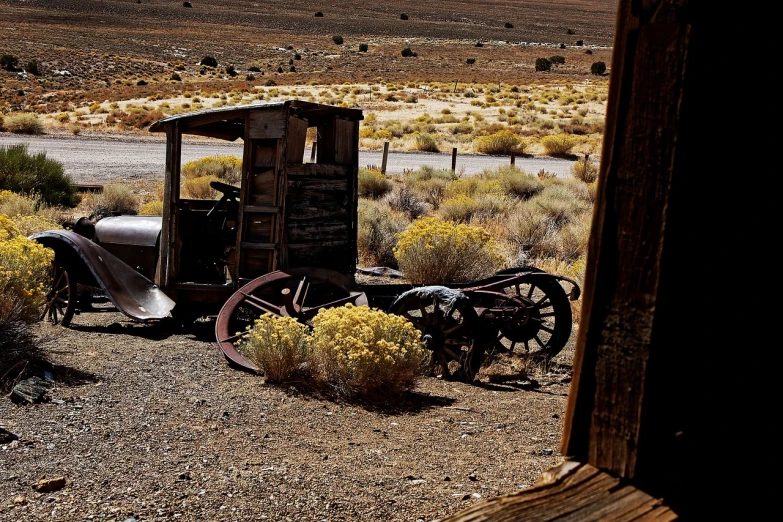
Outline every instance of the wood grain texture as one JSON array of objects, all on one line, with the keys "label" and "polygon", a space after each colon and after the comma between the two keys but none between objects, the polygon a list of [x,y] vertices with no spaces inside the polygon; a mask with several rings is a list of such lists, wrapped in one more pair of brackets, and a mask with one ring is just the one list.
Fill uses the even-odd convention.
[{"label": "wood grain texture", "polygon": [[654,521],[662,522],[676,520],[678,516],[661,501],[636,488],[629,482],[587,464],[567,461],[543,474],[532,488],[515,493],[487,500],[450,516],[440,519],[440,522],[474,522],[487,521],[500,522],[589,521],[595,520],[610,521]]},{"label": "wood grain texture", "polygon": [[333,163],[340,165],[358,165],[358,151],[354,149],[358,143],[358,134],[356,134],[357,122],[336,118],[334,121],[334,158]]},{"label": "wood grain texture", "polygon": [[672,239],[678,228],[689,228],[689,212],[675,189],[694,182],[694,172],[685,159],[700,153],[683,146],[683,137],[693,131],[684,122],[683,113],[698,96],[687,96],[695,68],[689,68],[693,39],[689,3],[621,1],[618,13],[618,27],[607,106],[606,130],[585,277],[582,312],[574,360],[574,374],[567,407],[561,451],[570,458],[629,479],[652,494],[666,498],[672,506],[681,492],[686,461],[677,462],[689,402],[682,392],[685,388],[682,366],[691,347],[681,341],[682,326],[662,312],[672,305],[682,282],[664,276],[667,264],[677,257]]},{"label": "wood grain texture", "polygon": [[290,116],[288,122],[286,153],[286,164],[295,165],[303,163],[306,138],[308,124],[306,120],[301,119],[294,116]]},{"label": "wood grain texture", "polygon": [[247,134],[250,139],[284,139],[286,132],[286,126],[288,115],[287,109],[279,110],[251,111],[248,116],[247,121]]},{"label": "wood grain texture", "polygon": [[178,122],[173,122],[164,126],[167,137],[163,203],[163,215],[169,217],[162,228],[158,263],[154,282],[165,291],[176,274],[177,258],[177,240],[178,210],[177,205],[180,195],[181,149],[182,134]]}]

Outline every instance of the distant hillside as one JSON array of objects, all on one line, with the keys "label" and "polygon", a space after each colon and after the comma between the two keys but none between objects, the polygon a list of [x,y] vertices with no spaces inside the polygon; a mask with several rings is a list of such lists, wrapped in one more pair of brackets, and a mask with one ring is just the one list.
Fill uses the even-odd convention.
[{"label": "distant hillside", "polygon": [[[142,0],[59,0],[0,0],[0,53],[19,57],[18,71],[0,71],[0,99],[10,101],[22,91],[26,94],[66,90],[89,90],[141,83],[163,84],[172,80],[175,71],[184,83],[243,80],[250,71],[280,84],[411,81],[517,82],[560,79],[578,81],[590,76],[590,64],[597,60],[610,61],[617,2],[610,0],[531,0],[459,0],[430,2],[407,0],[334,2],[282,1],[192,0],[187,8],[182,1]],[[543,73],[535,70],[535,59],[555,55],[565,57],[565,63]],[[34,60],[40,76],[23,78],[18,73]],[[204,56],[214,57],[220,66],[214,70],[197,66]],[[342,36],[343,44],[338,46],[331,37]],[[402,57],[405,48],[411,48],[412,57]],[[227,66],[238,73],[235,77],[226,73]],[[148,95],[149,89],[141,89],[141,95]]]}]

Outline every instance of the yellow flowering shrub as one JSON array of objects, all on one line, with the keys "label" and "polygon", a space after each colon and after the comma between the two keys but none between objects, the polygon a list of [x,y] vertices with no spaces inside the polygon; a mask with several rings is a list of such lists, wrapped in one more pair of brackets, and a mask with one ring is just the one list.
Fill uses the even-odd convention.
[{"label": "yellow flowering shrub", "polygon": [[398,235],[398,242],[394,252],[399,268],[412,283],[431,284],[442,284],[474,281],[493,274],[502,264],[504,260],[495,241],[485,229],[467,224],[458,224],[431,217],[425,217],[416,220],[403,232]]},{"label": "yellow flowering shrub", "polygon": [[163,201],[151,201],[141,205],[139,211],[139,215],[152,216],[162,216],[163,212]]},{"label": "yellow flowering shrub", "polygon": [[19,230],[7,216],[0,214],[0,323],[16,320],[31,322],[38,318],[39,309],[45,297],[45,290],[49,282],[51,263],[54,257],[53,251],[19,234]]},{"label": "yellow flowering shrub", "polygon": [[504,129],[493,134],[476,138],[474,145],[474,149],[478,152],[488,154],[507,154],[515,151],[520,153],[524,151],[525,144],[518,135],[508,129]]},{"label": "yellow flowering shrub", "polygon": [[392,182],[379,170],[372,168],[359,168],[358,177],[358,188],[360,196],[377,199],[385,195],[392,190],[393,186]]},{"label": "yellow flowering shrub", "polygon": [[20,235],[27,237],[34,234],[49,230],[60,229],[64,228],[56,222],[52,221],[46,217],[41,215],[28,215],[26,216],[20,216],[15,219]]},{"label": "yellow flowering shrub", "polygon": [[429,355],[420,340],[421,333],[405,318],[365,306],[356,307],[349,304],[342,307],[321,309],[313,321],[313,358],[320,378],[343,392],[360,394],[366,396],[395,395],[412,388],[423,373]]},{"label": "yellow flowering shrub", "polygon": [[181,167],[181,174],[184,179],[189,179],[198,178],[206,176],[221,180],[229,184],[238,184],[241,177],[242,158],[230,155],[217,156],[210,156],[187,162]]},{"label": "yellow flowering shrub", "polygon": [[0,190],[0,204],[7,200],[7,199],[15,197],[18,197],[18,194],[8,190]]},{"label": "yellow flowering shrub", "polygon": [[560,134],[544,136],[541,140],[541,144],[545,147],[546,154],[551,155],[559,155],[571,153],[571,150],[577,143],[576,139],[569,135],[560,133]]},{"label": "yellow flowering shrub", "polygon": [[502,194],[503,191],[499,180],[481,176],[470,176],[472,177],[461,178],[450,182],[444,190],[444,197],[447,199],[458,197],[463,195],[473,198],[480,195],[487,194]]},{"label": "yellow flowering shrub", "polygon": [[444,220],[458,222],[465,222],[469,221],[479,208],[478,202],[469,196],[463,194],[455,197],[444,200],[439,207],[438,213]]},{"label": "yellow flowering shrub", "polygon": [[182,183],[182,196],[186,198],[195,199],[219,199],[220,195],[217,191],[210,186],[210,181],[219,180],[214,176],[209,175],[187,179]]},{"label": "yellow flowering shrub", "polygon": [[5,241],[20,235],[19,230],[14,221],[4,214],[0,214],[0,241]]},{"label": "yellow flowering shrub", "polygon": [[10,217],[14,218],[21,215],[30,215],[35,214],[37,209],[41,206],[40,198],[34,198],[6,190],[0,191],[0,213],[5,214]]},{"label": "yellow flowering shrub", "polygon": [[308,333],[308,326],[298,322],[290,317],[279,317],[266,313],[255,321],[253,326],[245,337],[237,344],[237,349],[258,367],[263,370],[267,382],[276,383],[284,382],[294,376],[308,360],[311,350],[312,339]]}]

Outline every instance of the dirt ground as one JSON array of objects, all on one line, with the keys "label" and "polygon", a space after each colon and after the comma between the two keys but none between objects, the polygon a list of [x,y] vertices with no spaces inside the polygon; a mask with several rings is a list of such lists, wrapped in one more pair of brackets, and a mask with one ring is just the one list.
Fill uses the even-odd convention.
[{"label": "dirt ground", "polygon": [[[18,71],[0,70],[0,105],[14,111],[52,112],[69,110],[95,102],[176,95],[194,89],[225,91],[271,80],[278,85],[405,82],[520,83],[580,82],[594,78],[589,69],[594,61],[611,62],[616,5],[614,0],[592,0],[575,3],[565,0],[521,2],[514,0],[419,2],[412,0],[395,0],[381,3],[364,1],[322,4],[306,0],[254,2],[199,0],[186,9],[182,2],[153,0],[109,0],[91,3],[87,10],[82,2],[41,0],[0,0],[0,53],[19,58]],[[537,57],[563,56],[566,62],[546,72],[534,70]],[[219,67],[206,69],[198,64],[205,55],[217,59]],[[29,62],[37,60],[39,75],[23,72]],[[250,68],[257,69],[253,82],[245,81]],[[403,57],[402,50],[409,47],[417,56]],[[239,73],[235,77],[225,73],[229,64]],[[333,36],[342,36],[343,44],[335,44]],[[366,52],[358,51],[361,44],[369,46]],[[171,80],[175,71],[181,80]]]},{"label": "dirt ground", "polygon": [[[433,520],[489,498],[531,486],[542,471],[560,462],[559,444],[570,377],[574,337],[546,373],[533,368],[524,379],[498,384],[471,385],[424,377],[412,393],[392,404],[370,405],[334,400],[309,391],[306,382],[282,387],[265,384],[263,378],[230,368],[214,343],[214,322],[207,317],[184,329],[166,321],[140,325],[111,309],[77,315],[69,329],[42,322],[39,327],[55,384],[50,391],[51,401],[32,405],[15,405],[7,396],[0,399],[0,424],[21,438],[0,445],[0,521],[55,520],[381,520],[386,521]],[[65,478],[66,486],[56,492],[36,492],[33,487],[40,479]]]}]

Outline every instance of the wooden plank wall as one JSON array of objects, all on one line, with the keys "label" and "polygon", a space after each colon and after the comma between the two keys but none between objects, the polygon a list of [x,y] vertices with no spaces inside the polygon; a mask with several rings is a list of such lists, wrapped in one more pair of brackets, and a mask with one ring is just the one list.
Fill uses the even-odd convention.
[{"label": "wooden plank wall", "polygon": [[345,273],[353,274],[355,267],[355,243],[352,231],[353,226],[352,189],[351,175],[353,168],[349,166],[314,164],[303,164],[288,167],[288,195],[285,208],[287,225],[289,260],[289,266],[313,266],[333,269]]}]

